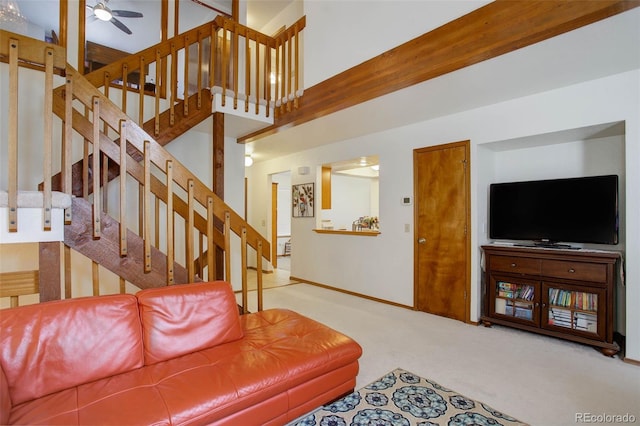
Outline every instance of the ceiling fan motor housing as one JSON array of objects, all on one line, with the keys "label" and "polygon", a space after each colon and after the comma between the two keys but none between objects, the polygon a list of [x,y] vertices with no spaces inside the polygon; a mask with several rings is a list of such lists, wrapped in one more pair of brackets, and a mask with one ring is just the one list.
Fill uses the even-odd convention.
[{"label": "ceiling fan motor housing", "polygon": [[126,25],[115,17],[132,18],[142,18],[143,14],[139,12],[126,10],[112,10],[105,5],[109,0],[98,1],[95,6],[92,7],[87,5],[93,12],[94,17],[105,22],[109,21],[119,29],[127,34],[131,35],[132,33],[130,29]]},{"label": "ceiling fan motor housing", "polygon": [[109,21],[113,16],[111,11],[104,3],[100,2],[94,6],[93,11],[95,16],[99,19],[103,21]]}]

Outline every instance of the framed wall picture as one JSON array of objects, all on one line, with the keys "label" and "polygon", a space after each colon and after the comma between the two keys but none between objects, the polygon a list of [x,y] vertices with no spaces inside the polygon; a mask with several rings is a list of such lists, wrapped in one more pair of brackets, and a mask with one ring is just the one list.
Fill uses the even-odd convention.
[{"label": "framed wall picture", "polygon": [[314,183],[307,183],[303,184],[292,185],[292,217],[314,217],[314,212],[315,199],[314,190]]}]

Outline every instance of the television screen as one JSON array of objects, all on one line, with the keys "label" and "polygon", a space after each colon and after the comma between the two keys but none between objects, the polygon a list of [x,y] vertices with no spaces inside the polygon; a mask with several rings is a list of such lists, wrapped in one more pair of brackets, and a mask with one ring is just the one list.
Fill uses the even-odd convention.
[{"label": "television screen", "polygon": [[527,240],[549,243],[565,242],[582,243],[618,244],[618,176],[614,175],[490,184],[489,214],[490,239]]}]

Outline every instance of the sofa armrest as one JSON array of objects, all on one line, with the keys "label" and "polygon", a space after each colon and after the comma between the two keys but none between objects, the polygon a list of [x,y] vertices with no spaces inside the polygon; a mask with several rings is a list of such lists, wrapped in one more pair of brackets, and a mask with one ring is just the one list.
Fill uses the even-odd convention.
[{"label": "sofa armrest", "polygon": [[12,406],[9,390],[8,382],[1,365],[0,366],[0,424],[4,425],[8,423]]}]

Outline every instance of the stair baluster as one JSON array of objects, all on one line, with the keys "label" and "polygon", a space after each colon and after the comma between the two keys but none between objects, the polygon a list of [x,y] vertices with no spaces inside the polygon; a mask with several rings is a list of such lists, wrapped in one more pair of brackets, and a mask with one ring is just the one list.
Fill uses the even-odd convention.
[{"label": "stair baluster", "polygon": [[[149,125],[152,133],[167,142],[212,113],[210,103],[202,91],[221,83],[222,91],[233,90],[234,108],[238,109],[238,99],[245,101],[245,112],[249,111],[248,103],[255,100],[255,114],[261,113],[260,102],[266,103],[268,116],[273,93],[270,81],[275,39],[254,31],[226,18],[221,18],[98,70],[84,77],[71,67],[64,69],[66,54],[64,49],[21,36],[10,36],[0,30],[0,36],[11,48],[2,47],[2,56],[9,58],[10,104],[9,130],[10,134],[10,200],[17,207],[18,171],[17,126],[18,78],[18,65],[45,71],[45,124],[43,182],[45,211],[51,203],[51,191],[55,186],[68,194],[84,195],[86,201],[75,199],[73,205],[78,221],[71,222],[72,208],[66,209],[64,217],[68,228],[68,245],[64,246],[65,297],[71,297],[71,250],[81,250],[92,260],[92,285],[94,294],[100,294],[100,266],[120,274],[118,291],[125,292],[127,281],[144,287],[162,282],[172,283],[217,278],[215,250],[224,250],[224,277],[231,282],[231,232],[241,239],[243,310],[247,310],[246,266],[249,246],[257,251],[259,289],[262,290],[262,257],[270,258],[269,243],[183,166],[170,156],[144,129]],[[155,65],[154,108],[151,120],[145,123],[145,71]],[[174,218],[176,213],[185,220],[184,270],[175,260],[176,248]],[[59,167],[54,167],[51,155],[55,142],[52,133],[54,113],[64,122],[59,141],[62,153]],[[137,230],[145,238],[138,244],[135,234],[127,229],[128,213],[137,208],[141,221]],[[74,131],[87,143],[82,162],[73,164]],[[160,211],[163,207],[166,212],[166,244],[161,253],[158,246]],[[137,120],[145,127],[137,125],[126,116],[129,95],[138,96]],[[118,222],[109,216],[108,194],[115,191],[119,193]],[[139,185],[138,207],[128,199],[127,182]],[[53,90],[53,73],[66,72],[65,85]],[[119,82],[121,92],[115,104],[110,100],[110,88]],[[180,74],[176,71],[178,54],[183,49],[187,60]],[[196,58],[199,72],[189,77],[189,57]],[[120,175],[120,186],[107,188],[108,181]],[[182,99],[178,99],[177,81],[185,81]],[[202,63],[209,63],[208,79],[203,79]],[[240,70],[240,45],[244,50],[244,68]],[[135,90],[130,84],[136,71],[139,77]],[[165,262],[156,259],[167,259],[159,281],[157,269]],[[151,225],[155,231],[156,245],[151,247]],[[255,64],[251,64],[250,49],[256,49]],[[141,265],[140,270],[122,269],[127,265]],[[82,218],[91,223],[89,238]],[[190,96],[189,80],[198,87]],[[59,168],[61,172],[51,180],[51,171]],[[167,62],[171,60],[170,73],[165,77]],[[215,225],[215,220],[225,224],[220,231]],[[196,236],[198,240],[197,257],[194,252]],[[203,80],[209,82],[209,88],[203,88]],[[181,114],[175,115],[175,107],[180,107]],[[259,310],[263,305],[259,294]],[[104,87],[101,94],[95,87]],[[198,211],[206,211],[204,218]],[[133,249],[132,242],[141,250]]]}]

